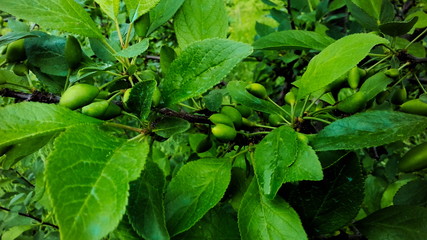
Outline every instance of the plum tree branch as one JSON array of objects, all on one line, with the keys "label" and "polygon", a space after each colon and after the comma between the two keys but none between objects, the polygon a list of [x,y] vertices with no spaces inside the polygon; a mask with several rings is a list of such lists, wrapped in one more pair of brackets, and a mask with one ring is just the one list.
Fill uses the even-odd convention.
[{"label": "plum tree branch", "polygon": [[[18,215],[25,217],[30,218],[40,223],[40,224],[52,227],[56,229],[60,229],[59,228],[57,225],[47,222],[45,222],[41,219],[32,215],[24,213],[20,213],[19,211]],[[0,210],[6,211],[8,212],[12,212],[12,210],[7,208],[3,207],[0,206]]]}]

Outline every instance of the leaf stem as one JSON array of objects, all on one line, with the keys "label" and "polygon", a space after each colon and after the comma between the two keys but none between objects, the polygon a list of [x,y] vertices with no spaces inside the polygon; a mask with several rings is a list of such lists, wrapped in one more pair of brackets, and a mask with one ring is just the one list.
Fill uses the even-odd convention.
[{"label": "leaf stem", "polygon": [[420,87],[424,93],[427,93],[426,89],[424,88],[419,79],[417,75],[416,77],[415,73],[414,76],[416,80],[420,86]]},{"label": "leaf stem", "polygon": [[383,58],[379,61],[367,69],[366,68],[366,72],[369,72],[370,71],[375,67],[386,60],[392,56],[393,55],[389,55]]},{"label": "leaf stem", "polygon": [[426,33],[427,33],[427,27],[426,30],[425,28],[423,32],[422,32],[410,42],[405,46],[404,50],[406,50],[415,42],[423,35]]},{"label": "leaf stem", "polygon": [[141,134],[146,134],[147,132],[147,130],[146,129],[142,129],[133,127],[126,125],[124,125],[119,123],[111,122],[105,122],[104,125],[116,128],[120,128],[126,130],[128,130],[140,133]]},{"label": "leaf stem", "polygon": [[291,117],[291,114],[284,109],[271,99],[272,98],[267,97],[267,100],[280,110],[286,114],[290,117]]},{"label": "leaf stem", "polygon": [[307,120],[305,119],[310,120],[314,120],[328,124],[331,124],[331,122],[320,118],[314,117],[305,117],[302,119]]}]

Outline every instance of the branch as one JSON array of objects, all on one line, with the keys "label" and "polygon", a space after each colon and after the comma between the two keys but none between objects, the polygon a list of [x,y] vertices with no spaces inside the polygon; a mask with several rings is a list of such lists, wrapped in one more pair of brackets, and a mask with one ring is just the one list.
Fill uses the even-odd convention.
[{"label": "branch", "polygon": [[162,108],[157,111],[159,112],[166,115],[174,117],[181,118],[193,123],[202,123],[209,124],[210,122],[207,117],[199,115],[195,115],[184,112],[177,112],[173,110],[166,108]]},{"label": "branch", "polygon": [[[25,217],[30,218],[40,223],[40,224],[52,227],[56,229],[60,229],[59,228],[57,225],[51,223],[45,222],[41,219],[37,217],[33,216],[29,214],[23,213],[17,213],[21,216]],[[8,212],[12,212],[11,209],[5,208],[0,206],[0,210],[3,210]]]},{"label": "branch", "polygon": [[15,98],[22,101],[43,102],[44,103],[58,103],[60,98],[60,97],[55,95],[51,93],[42,92],[38,91],[34,91],[33,93],[29,93],[17,92],[6,88],[0,90],[0,96],[5,97],[10,97]]}]

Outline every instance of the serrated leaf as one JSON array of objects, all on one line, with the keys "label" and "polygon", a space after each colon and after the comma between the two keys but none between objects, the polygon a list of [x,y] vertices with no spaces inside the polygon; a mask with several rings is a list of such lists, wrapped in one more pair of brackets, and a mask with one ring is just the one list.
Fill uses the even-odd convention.
[{"label": "serrated leaf", "polygon": [[129,222],[129,220],[125,215],[120,222],[118,226],[114,231],[109,234],[108,239],[115,240],[138,240],[142,239],[140,237],[135,231],[132,226]]},{"label": "serrated leaf", "polygon": [[294,239],[303,240],[308,239],[300,220],[299,216],[289,204],[279,197],[272,200],[266,198],[260,194],[255,180],[253,180],[246,192],[242,200],[238,214],[238,222],[242,240],[257,240],[261,239],[265,240],[286,239]]},{"label": "serrated leaf", "polygon": [[392,206],[380,210],[370,215],[366,218],[360,221],[356,222],[356,227],[367,237],[371,240],[381,240],[385,239],[390,240],[417,240],[424,239],[427,234],[427,209],[423,207],[413,206]]},{"label": "serrated leaf", "polygon": [[321,180],[323,176],[321,165],[314,151],[308,145],[297,138],[297,133],[291,128],[287,126],[282,126],[269,133],[256,147],[254,157],[254,169],[258,182],[260,191],[269,199],[273,199],[283,183],[305,180]]},{"label": "serrated leaf", "polygon": [[368,14],[376,19],[379,19],[381,11],[381,8],[383,0],[350,0],[360,8],[365,10]]},{"label": "serrated leaf", "polygon": [[416,23],[418,21],[418,17],[414,16],[411,20],[405,21],[396,21],[385,23],[380,25],[379,28],[383,33],[394,37],[403,35],[409,32]]},{"label": "serrated leaf", "polygon": [[41,32],[34,32],[40,37],[27,39],[25,41],[25,47],[26,53],[28,57],[28,63],[39,68],[41,72],[51,75],[64,77],[67,76],[69,67],[64,54],[64,50],[66,42],[66,38],[49,35],[45,33]]},{"label": "serrated leaf", "polygon": [[0,46],[6,45],[15,41],[21,39],[25,38],[38,37],[38,36],[32,33],[28,32],[11,32],[7,34],[0,37]]},{"label": "serrated leaf", "polygon": [[129,58],[135,57],[143,53],[147,50],[149,46],[149,42],[147,38],[131,46],[116,53],[115,55],[118,56]]},{"label": "serrated leaf", "polygon": [[339,229],[349,223],[355,218],[359,211],[364,197],[364,179],[362,176],[361,167],[359,161],[355,153],[350,153],[342,160],[329,168],[324,170],[324,180],[315,182],[301,182],[297,185],[286,185],[283,190],[284,196],[300,215],[302,221],[304,225],[305,229],[312,231],[312,234],[322,234],[331,233]]},{"label": "serrated leaf", "polygon": [[100,239],[116,228],[125,212],[126,207],[130,181],[137,179],[144,166],[148,150],[148,141],[131,141],[117,138],[95,127],[85,125],[71,128],[62,133],[54,142],[54,149],[47,159],[45,175],[47,189],[60,230],[61,239],[68,240],[73,240],[77,239],[86,240]]},{"label": "serrated leaf", "polygon": [[95,0],[95,1],[100,7],[105,14],[113,20],[116,20],[119,13],[120,4],[120,0]]},{"label": "serrated leaf", "polygon": [[293,84],[299,88],[298,97],[302,98],[316,91],[320,90],[349,71],[351,69],[367,56],[370,51],[375,45],[388,43],[389,42],[385,39],[373,34],[360,33],[362,34],[355,34],[344,37],[331,44],[322,51],[310,61],[305,72],[301,78],[293,83]]},{"label": "serrated leaf", "polygon": [[257,97],[251,94],[246,90],[246,85],[247,87],[248,83],[240,81],[232,81],[227,84],[227,90],[232,98],[237,102],[241,104],[249,107],[255,110],[267,113],[274,114],[281,114],[282,112],[274,105],[272,103]]},{"label": "serrated leaf", "polygon": [[160,1],[157,5],[157,6],[152,9],[149,14],[151,23],[147,34],[150,34],[160,26],[167,22],[170,18],[172,18],[181,6],[183,4],[184,0],[160,0]]},{"label": "serrated leaf", "polygon": [[353,115],[336,121],[321,130],[313,140],[311,144],[316,151],[323,151],[345,149],[352,150],[383,145],[400,140],[403,140],[409,137],[423,132],[427,126],[427,118],[421,116],[391,111],[370,111]]},{"label": "serrated leaf", "polygon": [[225,7],[225,4],[223,0],[212,0],[208,1],[202,0],[186,0],[176,15],[174,22],[175,33],[180,47],[181,49],[185,49],[190,43],[210,38],[225,38],[228,31],[228,18]]},{"label": "serrated leaf", "polygon": [[171,65],[169,70],[165,78],[159,86],[163,96],[164,104],[168,106],[202,94],[212,87],[220,82],[235,66],[252,52],[252,48],[246,44],[224,39],[207,39],[202,41],[196,42],[187,47],[175,61]]},{"label": "serrated leaf", "polygon": [[182,133],[188,130],[191,126],[189,122],[184,119],[171,117],[166,117],[162,119],[156,124],[155,130],[154,128],[153,131],[154,132],[158,135],[165,138],[168,138],[176,134]]},{"label": "serrated leaf", "polygon": [[351,14],[356,20],[358,22],[365,28],[371,30],[378,30],[378,28],[377,19],[373,16],[367,13],[367,9],[363,8],[360,7],[352,2],[352,0],[345,0],[347,7]]},{"label": "serrated leaf", "polygon": [[415,205],[426,207],[427,205],[427,181],[425,180],[415,180],[409,182],[401,187],[399,189],[393,198],[393,204],[396,205],[404,205],[417,206]]},{"label": "serrated leaf", "polygon": [[145,119],[148,117],[152,103],[152,98],[156,84],[156,81],[152,80],[146,80],[148,81],[139,82],[132,87],[129,97],[129,99],[126,103],[127,107],[133,112],[137,114],[141,119]]},{"label": "serrated leaf", "polygon": [[74,0],[2,0],[0,10],[7,12],[19,18],[34,22],[48,28],[60,30],[77,34],[88,37],[103,38],[102,34],[95,23],[90,17],[88,13]]},{"label": "serrated leaf", "polygon": [[253,45],[254,49],[309,49],[322,50],[335,41],[335,40],[325,35],[320,34],[316,32],[300,30],[286,30],[288,31],[275,32],[263,37],[262,37],[255,41]]},{"label": "serrated leaf", "polygon": [[192,228],[185,232],[175,237],[174,240],[235,240],[241,240],[238,227],[234,214],[231,213],[230,209],[227,209],[226,206],[217,205],[216,207],[212,209],[198,222]]},{"label": "serrated leaf", "polygon": [[128,11],[129,19],[131,23],[135,21],[141,16],[149,11],[157,5],[160,1],[161,0],[124,0],[127,10]]},{"label": "serrated leaf", "polygon": [[169,239],[169,235],[166,228],[163,193],[165,186],[165,178],[162,171],[157,164],[151,161],[147,161],[145,168],[142,172],[140,177],[137,180],[130,183],[130,190],[129,203],[127,207],[127,213],[130,222],[137,233],[146,240],[157,239]]},{"label": "serrated leaf", "polygon": [[0,130],[1,134],[0,143],[0,147],[21,143],[33,138],[53,135],[68,128],[80,125],[100,125],[103,121],[80,114],[63,107],[57,105],[31,102],[25,102],[16,104],[9,105],[0,109]]},{"label": "serrated leaf", "polygon": [[189,229],[207,213],[212,208],[221,200],[229,184],[231,176],[231,163],[230,159],[224,159],[210,158],[208,159],[202,159],[188,163],[182,167],[171,181],[166,189],[165,202],[166,222],[170,235],[174,236]]},{"label": "serrated leaf", "polygon": [[166,46],[162,46],[160,53],[160,64],[162,73],[167,74],[167,73],[169,69],[170,65],[177,56],[177,55],[174,49],[170,47],[165,45]]}]

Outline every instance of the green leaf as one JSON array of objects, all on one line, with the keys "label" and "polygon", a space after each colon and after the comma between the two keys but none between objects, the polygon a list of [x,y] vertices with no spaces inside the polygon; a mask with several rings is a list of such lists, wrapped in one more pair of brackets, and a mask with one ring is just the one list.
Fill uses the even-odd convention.
[{"label": "green leaf", "polygon": [[394,8],[394,4],[389,0],[382,0],[381,10],[379,18],[380,22],[383,23],[392,21],[395,17],[396,13]]},{"label": "green leaf", "polygon": [[116,53],[116,54],[114,55],[128,58],[132,58],[137,56],[143,53],[147,50],[149,46],[149,42],[147,38],[140,42],[133,45]]},{"label": "green leaf", "polygon": [[0,47],[4,45],[6,45],[20,39],[26,38],[37,37],[39,36],[32,33],[26,32],[12,32],[10,33],[9,33],[0,37]]},{"label": "green leaf", "polygon": [[427,209],[423,207],[413,206],[392,206],[380,210],[370,215],[366,218],[360,221],[356,222],[356,226],[368,239],[373,240],[416,240],[424,239],[427,234]]},{"label": "green leaf", "polygon": [[185,49],[189,45],[194,42],[211,38],[225,38],[228,31],[228,18],[225,7],[225,4],[223,0],[212,0],[208,1],[202,0],[186,0],[176,15],[174,22],[175,33],[180,47],[181,49]]},{"label": "green leaf", "polygon": [[145,167],[140,176],[136,181],[130,183],[130,190],[129,203],[127,207],[127,213],[130,222],[137,233],[146,240],[155,239],[169,239],[169,235],[166,228],[163,193],[165,186],[165,178],[162,171],[157,164],[151,161],[147,161]]},{"label": "green leaf", "polygon": [[368,14],[376,19],[379,19],[381,11],[382,5],[383,0],[350,0],[360,8],[365,10]]},{"label": "green leaf", "polygon": [[378,73],[368,78],[362,85],[359,90],[359,92],[363,92],[365,97],[366,102],[372,99],[377,95],[385,90],[387,87],[392,81],[392,79],[388,77],[382,72],[378,72]]},{"label": "green leaf", "polygon": [[26,53],[28,57],[28,63],[39,68],[41,72],[51,75],[58,76],[67,76],[69,66],[64,55],[64,50],[66,42],[66,38],[48,35],[48,34],[41,32],[34,32],[40,37],[34,38],[30,38],[25,40],[25,45]]},{"label": "green leaf", "polygon": [[298,97],[302,98],[316,91],[320,90],[336,80],[358,64],[361,60],[365,58],[373,47],[378,44],[385,44],[389,42],[385,39],[373,34],[360,33],[362,34],[355,34],[344,37],[331,44],[311,60],[308,65],[306,71],[300,79],[293,83],[295,86],[299,87]]},{"label": "green leaf", "polygon": [[115,230],[109,234],[108,239],[115,240],[138,240],[142,239],[140,237],[135,231],[132,226],[129,222],[129,219],[125,216],[124,216]]},{"label": "green leaf", "polygon": [[2,0],[0,10],[10,13],[16,17],[37,23],[45,27],[59,30],[73,33],[88,37],[103,38],[102,34],[95,23],[90,17],[88,13],[74,0]]},{"label": "green leaf", "polygon": [[168,106],[202,94],[212,87],[220,82],[235,66],[252,52],[252,48],[246,44],[224,39],[208,39],[194,43],[186,48],[176,60],[172,63],[166,76],[159,86],[163,96],[164,104]]},{"label": "green leaf", "polygon": [[181,6],[183,4],[184,0],[160,0],[160,1],[157,6],[152,9],[149,14],[150,18],[151,25],[150,26],[147,34],[150,34],[160,26],[167,22],[170,18],[172,18]]},{"label": "green leaf", "polygon": [[94,38],[89,38],[90,46],[93,51],[97,57],[98,57],[102,60],[108,62],[112,62],[116,60],[115,56],[114,58],[115,53],[110,49],[106,47],[100,39]]},{"label": "green leaf", "polygon": [[283,183],[288,182],[293,182],[305,180],[320,180],[323,178],[322,167],[314,151],[305,143],[298,139],[297,134],[293,129],[287,126],[282,126],[269,133],[256,147],[254,157],[254,169],[258,182],[260,191],[269,199],[273,199]]},{"label": "green leaf", "polygon": [[351,222],[355,218],[359,211],[364,197],[364,179],[362,176],[362,169],[355,153],[350,153],[342,160],[329,168],[324,170],[324,180],[315,182],[300,182],[296,185],[287,184],[283,189],[284,196],[300,215],[305,229],[312,231],[313,235],[331,233],[337,230]]},{"label": "green leaf", "polygon": [[173,135],[187,131],[191,126],[189,122],[184,119],[171,117],[166,117],[162,119],[156,124],[156,126],[154,130],[153,128],[153,132],[162,137],[167,138],[171,137]]},{"label": "green leaf", "polygon": [[313,147],[316,151],[321,151],[345,149],[352,150],[383,145],[397,141],[406,139],[411,136],[418,134],[424,131],[427,126],[427,118],[421,116],[391,111],[370,111],[353,115],[336,121],[326,127],[318,133],[311,143]]},{"label": "green leaf", "polygon": [[235,240],[241,240],[237,222],[234,215],[231,213],[230,209],[227,209],[226,206],[217,205],[216,207],[212,209],[198,222],[192,228],[185,232],[175,237],[174,240]]},{"label": "green leaf", "polygon": [[255,110],[267,113],[274,114],[282,114],[282,112],[274,105],[270,102],[256,97],[250,93],[246,90],[246,85],[247,87],[248,83],[240,81],[232,81],[227,84],[227,89],[231,97],[237,102],[243,105],[250,107]]},{"label": "green leaf", "polygon": [[132,112],[136,113],[141,119],[145,119],[148,117],[152,103],[152,98],[156,84],[157,84],[156,81],[152,80],[146,80],[148,81],[139,82],[132,87],[129,97],[129,99],[126,103],[127,107],[132,110]]},{"label": "green leaf", "polygon": [[100,7],[104,13],[106,13],[107,16],[114,20],[116,20],[119,13],[120,7],[120,0],[95,0],[95,1]]},{"label": "green leaf", "polygon": [[139,17],[148,12],[157,5],[160,1],[161,0],[124,0],[129,16],[129,19],[131,23],[137,20]]},{"label": "green leaf", "polygon": [[427,205],[427,181],[425,180],[415,180],[409,182],[401,187],[394,196],[393,200],[393,204],[396,205],[410,205],[414,206],[416,205],[426,207]]},{"label": "green leaf", "polygon": [[7,147],[7,151],[3,160],[1,161],[0,161],[2,168],[7,169],[8,169],[24,157],[29,155],[33,153],[41,148],[49,142],[52,138],[52,136],[47,136],[35,137],[22,142],[18,143],[11,146]]},{"label": "green leaf", "polygon": [[418,17],[414,17],[410,20],[406,21],[398,21],[388,22],[380,25],[379,28],[381,32],[390,36],[400,36],[405,34],[409,32],[416,23],[418,19]]},{"label": "green leaf", "polygon": [[359,7],[359,6],[355,4],[350,0],[346,0],[346,3],[347,7],[351,14],[356,20],[358,22],[365,28],[371,30],[378,30],[378,23],[376,18],[367,13],[367,9]]},{"label": "green leaf", "polygon": [[166,207],[165,207],[167,227],[171,236],[174,236],[189,229],[207,213],[212,208],[221,200],[229,184],[231,176],[231,163],[230,159],[219,159],[214,158],[210,159],[202,159],[188,163],[179,170],[176,176],[172,179],[167,188],[165,197]]},{"label": "green leaf", "polygon": [[16,104],[9,105],[0,109],[0,131],[3,135],[0,139],[0,147],[8,146],[20,143],[24,143],[33,138],[48,136],[52,136],[57,133],[71,127],[82,125],[88,126],[90,124],[98,125],[102,123],[102,121],[86,116],[57,105],[32,102],[25,102]]},{"label": "green leaf", "polygon": [[242,200],[238,214],[238,222],[242,240],[257,240],[261,239],[265,240],[286,239],[296,239],[301,240],[308,239],[300,220],[299,216],[291,206],[281,198],[277,197],[273,200],[269,200],[259,193],[259,192],[256,182],[253,180],[246,192]]},{"label": "green leaf", "polygon": [[263,37],[259,38],[253,45],[254,49],[279,49],[277,50],[286,49],[309,49],[322,50],[335,41],[335,40],[325,35],[310,31],[298,30],[286,30],[288,31],[275,32]]},{"label": "green leaf", "polygon": [[163,45],[160,51],[160,62],[161,70],[165,75],[168,72],[170,65],[177,56],[177,55],[173,48],[170,47],[165,45],[164,47]]},{"label": "green leaf", "polygon": [[137,179],[144,166],[148,150],[148,141],[129,141],[117,138],[97,128],[85,125],[71,128],[61,134],[54,142],[54,149],[47,159],[45,175],[47,189],[60,230],[61,239],[68,240],[80,239],[85,240],[101,239],[117,227],[125,211],[126,207],[130,181]]}]

